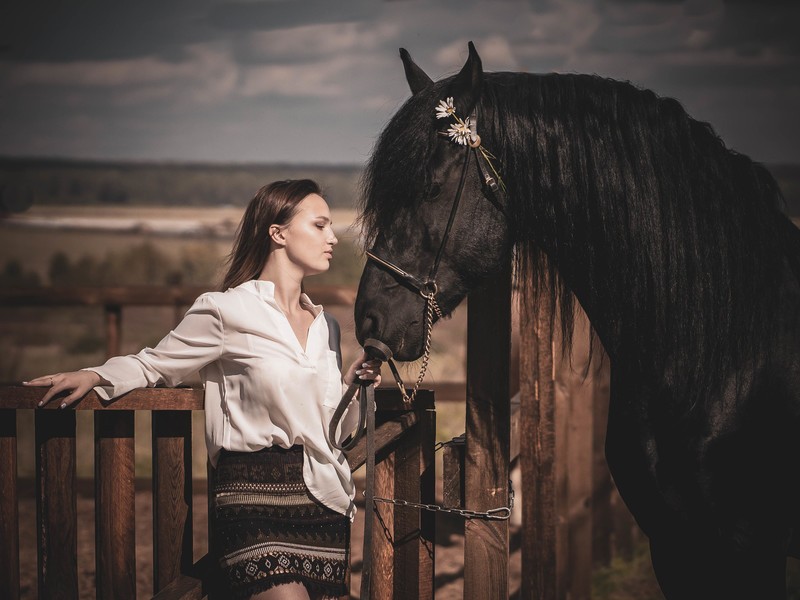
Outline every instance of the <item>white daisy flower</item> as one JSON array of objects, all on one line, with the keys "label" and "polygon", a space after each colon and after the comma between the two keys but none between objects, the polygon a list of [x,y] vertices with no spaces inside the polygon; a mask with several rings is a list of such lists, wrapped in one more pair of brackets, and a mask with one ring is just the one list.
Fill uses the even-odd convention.
[{"label": "white daisy flower", "polygon": [[476,140],[475,134],[471,129],[471,121],[468,117],[466,120],[455,123],[448,128],[447,133],[451,140],[461,145],[465,145],[469,142]]},{"label": "white daisy flower", "polygon": [[436,115],[437,119],[446,118],[455,114],[455,110],[453,97],[449,97],[445,100],[440,100],[439,104],[436,107]]}]

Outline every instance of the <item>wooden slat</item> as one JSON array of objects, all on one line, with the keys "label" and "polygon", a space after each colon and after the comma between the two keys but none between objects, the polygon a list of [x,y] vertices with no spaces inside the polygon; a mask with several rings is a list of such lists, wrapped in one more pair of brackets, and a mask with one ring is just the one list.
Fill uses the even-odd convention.
[{"label": "wooden slat", "polygon": [[[375,443],[376,453],[379,455],[398,442],[408,430],[412,428],[418,421],[418,414],[414,412],[408,412],[394,415],[388,420],[376,426],[375,435]],[[345,452],[351,471],[354,471],[364,465],[366,458],[366,441],[363,437],[354,448]]]},{"label": "wooden slat", "polygon": [[191,428],[191,411],[162,411],[152,413],[153,477],[153,511],[154,593],[158,591],[191,568],[193,561],[192,529]]},{"label": "wooden slat", "polygon": [[596,340],[592,358],[593,362],[593,476],[593,541],[592,546],[593,562],[595,566],[607,566],[611,564],[612,552],[611,544],[612,528],[611,497],[615,488],[605,460],[605,433],[608,416],[609,398],[610,359],[603,354],[600,342]]},{"label": "wooden slat", "polygon": [[[433,407],[420,413],[419,434],[419,444],[417,451],[420,457],[419,491],[420,501],[427,504],[435,503],[436,487],[436,481],[434,447],[436,435],[436,413]],[[429,511],[420,511],[420,530],[418,550],[419,577],[418,596],[419,600],[433,600],[434,594],[436,513]]]},{"label": "wooden slat", "polygon": [[98,411],[94,413],[95,451],[96,583],[97,598],[114,599],[136,598],[135,500],[134,477],[134,411]]},{"label": "wooden slat", "polygon": [[17,474],[17,442],[16,411],[3,408],[0,412],[0,491],[0,541],[0,590],[3,590],[3,597],[12,600],[18,600],[20,593],[19,529]]},{"label": "wooden slat", "polygon": [[589,367],[589,321],[581,310],[575,316],[575,326],[571,351],[566,357],[560,349],[561,341],[557,337],[555,360],[556,419],[558,434],[557,446],[559,489],[557,504],[562,538],[559,542],[559,560],[557,564],[559,584],[559,597],[581,600],[589,600],[591,593],[592,556],[592,514],[591,509],[592,483],[592,408],[593,384]]},{"label": "wooden slat", "polygon": [[73,411],[37,411],[35,415],[36,459],[37,484],[38,592],[40,599],[78,598],[77,561],[77,505],[75,483],[75,462],[76,454],[75,443],[76,417]]},{"label": "wooden slat", "polygon": [[[136,389],[110,402],[102,400],[94,391],[90,391],[82,400],[70,406],[69,410],[150,410],[154,411],[169,410],[203,410],[203,388],[179,387],[181,388],[158,388]],[[0,384],[0,409],[36,409],[39,401],[48,390],[44,387],[27,387],[15,384]],[[55,400],[37,411],[59,411],[59,403]]]},{"label": "wooden slat", "polygon": [[522,506],[523,536],[521,549],[523,569],[520,599],[552,600],[557,598],[556,582],[555,445],[555,415],[550,318],[550,306],[542,299],[538,313],[533,299],[524,295],[520,297],[520,390],[521,396],[520,429],[527,434],[520,439],[520,452],[522,487],[528,492]]},{"label": "wooden slat", "polygon": [[[433,583],[434,533],[430,518],[431,514],[415,508],[394,506],[394,581],[392,598],[396,600],[433,600]],[[434,466],[426,461],[433,459],[421,450],[426,443],[432,448],[433,442],[429,432],[430,422],[427,415],[421,414],[417,426],[407,431],[399,441],[395,451],[394,480],[395,497],[415,503],[433,503],[433,483],[429,481]]]},{"label": "wooden slat", "polygon": [[442,470],[443,488],[443,505],[452,508],[463,508],[465,488],[464,481],[464,468],[465,440],[462,438],[455,438],[443,446]]},{"label": "wooden slat", "polygon": [[[466,446],[465,463],[466,508],[481,511],[508,506],[509,455],[510,445],[509,368],[511,340],[511,283],[510,264],[503,272],[482,289],[474,292],[469,296],[468,317]],[[509,532],[508,521],[472,519],[465,523],[464,598],[508,598],[508,554]]]},{"label": "wooden slat", "polygon": [[[373,525],[373,554],[371,588],[371,596],[375,599],[391,598],[393,593],[394,579],[394,507],[390,504],[377,502]],[[394,471],[395,453],[391,453],[382,460],[376,463],[375,469],[374,492],[375,497],[395,498]],[[365,519],[369,514],[369,509],[365,506]]]}]

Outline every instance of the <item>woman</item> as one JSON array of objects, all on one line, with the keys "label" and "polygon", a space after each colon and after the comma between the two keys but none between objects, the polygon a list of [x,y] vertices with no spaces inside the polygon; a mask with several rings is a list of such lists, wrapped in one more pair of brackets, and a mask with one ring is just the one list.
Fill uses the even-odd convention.
[{"label": "woman", "polygon": [[[198,369],[205,387],[206,440],[211,462],[216,465],[215,504],[215,543],[220,565],[234,594],[239,598],[276,599],[306,599],[345,596],[349,559],[350,524],[354,516],[354,485],[346,459],[327,439],[326,430],[344,389],[357,377],[379,384],[380,363],[363,355],[351,365],[342,379],[336,352],[330,349],[331,329],[321,309],[302,292],[304,277],[327,271],[337,239],[333,232],[330,212],[317,184],[309,180],[277,181],[262,188],[248,205],[237,233],[222,291],[200,295],[179,325],[154,348],[147,348],[135,355],[111,358],[103,366],[35,378],[26,385],[50,387],[39,406],[67,392],[60,405],[64,409],[94,388],[101,397],[109,400],[135,388],[164,383],[173,387]],[[345,416],[342,432],[357,420],[356,407]]]}]

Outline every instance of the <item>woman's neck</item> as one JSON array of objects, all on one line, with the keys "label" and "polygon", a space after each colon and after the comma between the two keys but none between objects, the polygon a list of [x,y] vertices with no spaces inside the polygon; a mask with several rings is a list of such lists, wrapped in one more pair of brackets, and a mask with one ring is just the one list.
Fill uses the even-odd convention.
[{"label": "woman's neck", "polygon": [[293,313],[304,310],[300,304],[300,297],[302,290],[302,284],[303,278],[302,274],[291,268],[280,264],[275,260],[268,260],[260,274],[258,279],[271,281],[274,285],[274,296],[275,300],[284,312]]}]

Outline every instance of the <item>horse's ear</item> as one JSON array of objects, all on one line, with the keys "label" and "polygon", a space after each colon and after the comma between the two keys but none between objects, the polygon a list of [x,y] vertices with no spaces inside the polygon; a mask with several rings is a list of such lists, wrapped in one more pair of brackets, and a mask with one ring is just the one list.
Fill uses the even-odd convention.
[{"label": "horse's ear", "polygon": [[403,62],[406,78],[413,96],[428,87],[434,84],[431,78],[411,59],[410,55],[406,49],[400,47],[400,55]]},{"label": "horse's ear", "polygon": [[468,42],[469,55],[465,64],[455,79],[455,85],[460,103],[465,103],[469,112],[471,112],[481,95],[483,80],[482,62],[478,54],[472,41]]}]

